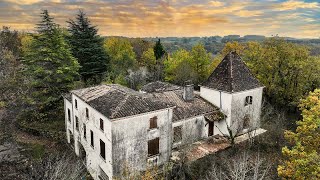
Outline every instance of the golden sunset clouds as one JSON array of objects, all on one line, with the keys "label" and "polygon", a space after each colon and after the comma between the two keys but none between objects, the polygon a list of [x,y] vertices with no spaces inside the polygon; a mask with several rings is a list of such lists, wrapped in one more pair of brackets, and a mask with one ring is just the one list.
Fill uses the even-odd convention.
[{"label": "golden sunset clouds", "polygon": [[184,0],[133,0],[129,1],[123,0],[116,1],[106,0],[89,0],[85,1],[73,0],[23,0],[19,1],[9,0],[1,0],[5,2],[0,2],[0,25],[11,26],[12,29],[32,31],[39,18],[40,9],[48,9],[51,14],[61,26],[67,26],[66,21],[74,17],[78,9],[82,9],[86,12],[93,24],[98,26],[100,34],[105,35],[110,35],[136,37],[163,36],[206,36],[236,34],[242,35],[251,34],[259,34],[269,36],[277,34],[283,36],[306,37],[316,38],[320,36],[320,30],[313,27],[319,27],[320,21],[320,6],[318,2],[312,2],[293,0],[285,1],[263,0],[229,0],[225,1],[219,0],[213,0],[209,1],[205,0],[190,1]]}]

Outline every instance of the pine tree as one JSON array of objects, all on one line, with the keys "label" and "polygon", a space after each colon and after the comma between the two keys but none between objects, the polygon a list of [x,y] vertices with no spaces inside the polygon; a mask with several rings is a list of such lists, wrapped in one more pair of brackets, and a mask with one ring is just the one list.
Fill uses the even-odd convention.
[{"label": "pine tree", "polygon": [[103,39],[97,33],[98,29],[94,26],[92,26],[89,20],[84,12],[80,10],[77,16],[75,21],[73,20],[68,21],[69,25],[69,29],[68,29],[71,34],[69,41],[72,47],[72,51],[75,58],[76,57],[81,66],[80,71],[79,71],[82,78],[86,84],[89,83],[97,84],[101,82],[103,77],[107,71],[107,65],[109,61],[109,58],[105,51],[103,47]]},{"label": "pine tree", "polygon": [[30,46],[24,53],[24,58],[23,62],[24,66],[24,72],[28,78],[30,76],[30,84],[33,91],[31,95],[32,102],[40,113],[43,113],[56,108],[60,102],[62,93],[68,92],[72,88],[74,80],[78,77],[78,73],[79,65],[75,58],[72,55],[70,48],[66,42],[62,33],[57,24],[54,23],[47,10],[44,10],[41,14],[42,21],[37,25],[37,34],[34,35]]}]

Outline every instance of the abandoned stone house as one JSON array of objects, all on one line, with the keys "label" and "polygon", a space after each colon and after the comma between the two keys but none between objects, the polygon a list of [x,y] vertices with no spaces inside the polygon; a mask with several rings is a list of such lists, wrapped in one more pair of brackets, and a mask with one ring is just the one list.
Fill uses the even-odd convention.
[{"label": "abandoned stone house", "polygon": [[259,121],[261,106],[263,87],[236,53],[229,53],[221,62],[209,77],[200,87],[200,91],[194,91],[193,85],[189,84],[182,87],[163,82],[153,82],[145,85],[139,92],[116,84],[104,85],[75,90],[64,96],[65,118],[67,137],[68,142],[73,144],[76,154],[83,158],[89,171],[94,179],[108,179],[119,175],[124,165],[133,168],[138,171],[145,170],[149,164],[160,165],[170,160],[172,149],[188,143],[192,143],[218,134],[223,135],[228,135],[228,127],[236,133],[241,133],[259,127]]}]

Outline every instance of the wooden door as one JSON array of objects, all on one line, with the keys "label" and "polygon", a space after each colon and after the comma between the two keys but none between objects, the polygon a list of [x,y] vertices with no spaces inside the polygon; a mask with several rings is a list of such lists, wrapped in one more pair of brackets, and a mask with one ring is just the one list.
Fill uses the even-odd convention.
[{"label": "wooden door", "polygon": [[212,136],[213,135],[214,127],[214,123],[213,122],[209,122],[208,132],[208,136]]}]

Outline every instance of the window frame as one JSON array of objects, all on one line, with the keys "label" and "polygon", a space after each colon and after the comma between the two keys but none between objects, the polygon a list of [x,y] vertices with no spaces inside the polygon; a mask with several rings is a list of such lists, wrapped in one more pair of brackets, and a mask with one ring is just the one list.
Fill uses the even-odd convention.
[{"label": "window frame", "polygon": [[245,106],[252,105],[253,101],[253,97],[251,96],[246,96],[245,101]]},{"label": "window frame", "polygon": [[87,124],[83,123],[83,136],[85,140],[87,139],[86,134],[86,125]]},{"label": "window frame", "polygon": [[75,109],[78,109],[78,106],[77,99],[75,99]]},{"label": "window frame", "polygon": [[86,118],[89,119],[89,110],[86,106],[85,110],[86,112]]},{"label": "window frame", "polygon": [[157,138],[156,138],[149,140],[148,141],[148,158],[151,157],[153,157],[159,155],[160,153],[159,149],[160,145],[160,140],[158,136]]},{"label": "window frame", "polygon": [[94,150],[94,134],[92,130],[90,130],[90,141],[91,139],[90,144],[91,146]]},{"label": "window frame", "polygon": [[68,121],[71,122],[71,111],[68,107],[67,110]]},{"label": "window frame", "polygon": [[149,129],[157,129],[158,127],[158,122],[157,124],[158,119],[157,116],[155,116],[149,119]]},{"label": "window frame", "polygon": [[104,141],[100,139],[100,155],[103,160],[106,160],[106,145]]},{"label": "window frame", "polygon": [[104,121],[101,117],[99,120],[99,124],[100,128],[99,126],[100,130],[104,132]]},{"label": "window frame", "polygon": [[75,123],[76,129],[79,133],[79,119],[76,115],[75,117],[75,120],[76,122]]}]

